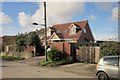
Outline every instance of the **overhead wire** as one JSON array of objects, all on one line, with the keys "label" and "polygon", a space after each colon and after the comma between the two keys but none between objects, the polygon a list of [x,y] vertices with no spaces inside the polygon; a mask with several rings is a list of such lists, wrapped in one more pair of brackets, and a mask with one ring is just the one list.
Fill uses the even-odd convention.
[{"label": "overhead wire", "polygon": [[55,12],[60,16],[64,18],[69,20],[70,18],[65,16],[59,12],[55,10],[55,9],[51,7],[46,7],[48,8]]}]

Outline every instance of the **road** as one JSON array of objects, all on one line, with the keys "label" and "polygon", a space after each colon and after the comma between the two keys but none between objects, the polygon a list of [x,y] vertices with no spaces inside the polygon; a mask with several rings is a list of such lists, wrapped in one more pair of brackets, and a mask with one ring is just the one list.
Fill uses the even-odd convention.
[{"label": "road", "polygon": [[90,76],[82,75],[77,74],[63,71],[54,69],[52,69],[45,67],[34,66],[30,66],[30,65],[18,62],[14,62],[10,61],[11,62],[3,61],[2,68],[2,78],[90,78]]}]

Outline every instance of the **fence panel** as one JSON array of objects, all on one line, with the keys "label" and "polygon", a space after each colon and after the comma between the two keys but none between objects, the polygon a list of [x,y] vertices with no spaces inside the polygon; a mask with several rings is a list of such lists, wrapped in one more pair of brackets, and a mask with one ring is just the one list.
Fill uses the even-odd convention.
[{"label": "fence panel", "polygon": [[99,57],[99,48],[94,46],[79,46],[77,50],[76,51],[76,56],[78,61],[85,62],[92,62],[93,63],[98,61]]}]

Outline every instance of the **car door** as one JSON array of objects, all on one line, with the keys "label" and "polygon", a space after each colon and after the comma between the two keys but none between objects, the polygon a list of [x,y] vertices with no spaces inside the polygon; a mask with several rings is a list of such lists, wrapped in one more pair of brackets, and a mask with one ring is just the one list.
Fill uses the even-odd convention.
[{"label": "car door", "polygon": [[119,57],[106,57],[108,58],[104,58],[104,68],[109,77],[114,78],[118,78],[119,76],[119,69],[118,71],[119,67]]}]

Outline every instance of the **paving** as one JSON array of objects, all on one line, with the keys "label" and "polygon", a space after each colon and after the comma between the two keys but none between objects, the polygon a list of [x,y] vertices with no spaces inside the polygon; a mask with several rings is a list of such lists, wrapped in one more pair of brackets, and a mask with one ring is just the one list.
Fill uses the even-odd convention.
[{"label": "paving", "polygon": [[[55,67],[50,67],[48,68],[55,69],[67,72],[74,73],[81,75],[87,75],[93,77],[95,77],[95,68],[96,64],[84,63],[77,62],[77,63],[63,65]],[[36,57],[28,59],[22,61],[22,63],[27,64],[33,66],[38,66],[38,64],[40,61],[44,61],[45,60],[45,56],[39,56],[41,57]]]}]

